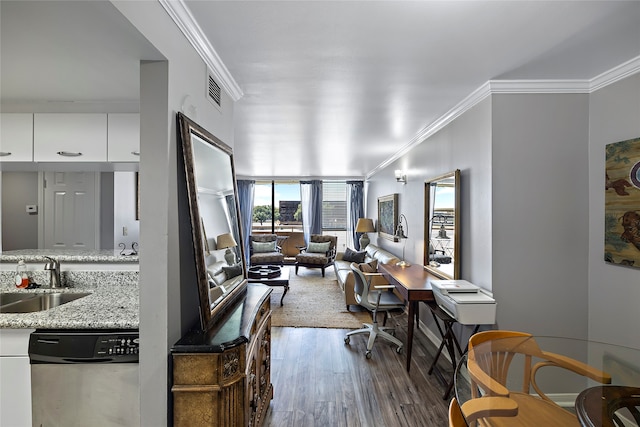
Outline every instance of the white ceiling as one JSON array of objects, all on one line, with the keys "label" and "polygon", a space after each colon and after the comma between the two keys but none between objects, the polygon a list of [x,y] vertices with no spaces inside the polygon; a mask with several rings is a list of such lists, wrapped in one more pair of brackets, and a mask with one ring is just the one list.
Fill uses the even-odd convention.
[{"label": "white ceiling", "polygon": [[[184,1],[244,94],[235,105],[235,154],[237,174],[248,176],[276,176],[363,177],[390,159],[428,127],[488,80],[549,79],[588,80],[640,55],[640,1],[408,1]],[[2,40],[2,99],[130,100],[138,95],[138,60],[159,55],[107,2],[6,2],[0,4]],[[39,26],[27,24],[38,18]]]}]

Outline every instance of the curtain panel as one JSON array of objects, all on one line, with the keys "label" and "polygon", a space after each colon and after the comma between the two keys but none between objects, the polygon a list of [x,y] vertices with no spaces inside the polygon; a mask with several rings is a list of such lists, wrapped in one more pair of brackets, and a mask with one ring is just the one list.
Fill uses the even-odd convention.
[{"label": "curtain panel", "polygon": [[311,180],[309,181],[300,181],[301,199],[303,223],[303,229],[305,244],[308,245],[311,234],[322,234],[322,180]]},{"label": "curtain panel", "polygon": [[364,217],[364,181],[346,181],[347,189],[347,235],[353,242],[347,242],[347,247],[351,244],[358,252],[360,249],[359,239],[362,233],[356,233],[355,231],[358,219]]},{"label": "curtain panel", "polygon": [[249,266],[250,250],[249,252],[250,237],[252,230],[252,221],[254,198],[255,180],[237,180],[238,192],[238,197],[240,213],[241,225],[244,232],[243,235],[243,240],[242,244],[244,249],[245,265]]}]

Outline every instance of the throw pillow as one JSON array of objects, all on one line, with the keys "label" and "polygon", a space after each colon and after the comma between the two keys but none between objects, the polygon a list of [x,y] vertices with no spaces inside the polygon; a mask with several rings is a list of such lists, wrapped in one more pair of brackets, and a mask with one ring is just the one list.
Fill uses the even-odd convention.
[{"label": "throw pillow", "polygon": [[329,250],[331,242],[321,242],[323,243],[315,242],[310,242],[307,248],[307,252],[312,253],[325,253]]},{"label": "throw pillow", "polygon": [[358,268],[363,272],[368,273],[373,273],[377,272],[377,260],[374,260],[368,263],[362,263],[358,264]]},{"label": "throw pillow", "polygon": [[223,266],[222,269],[224,272],[228,280],[234,277],[236,277],[242,274],[242,268],[240,264],[235,264],[237,265],[229,266]]},{"label": "throw pillow", "polygon": [[256,241],[252,242],[252,248],[254,253],[263,253],[276,252],[276,241],[268,242],[254,242]]},{"label": "throw pillow", "polygon": [[343,256],[343,260],[345,261],[354,262],[359,264],[364,262],[366,254],[366,251],[355,251],[349,248],[346,248],[346,249]]}]

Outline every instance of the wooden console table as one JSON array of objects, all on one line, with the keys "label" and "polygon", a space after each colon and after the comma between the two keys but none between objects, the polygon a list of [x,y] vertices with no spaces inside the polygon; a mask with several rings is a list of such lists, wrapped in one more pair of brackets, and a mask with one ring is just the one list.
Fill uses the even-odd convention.
[{"label": "wooden console table", "polygon": [[170,386],[173,412],[173,426],[232,427],[257,427],[261,426],[273,395],[271,380],[271,316],[270,299],[271,289],[261,284],[249,284],[245,296],[209,331],[194,330],[186,334],[172,347],[170,360],[171,382]]},{"label": "wooden console table", "polygon": [[387,264],[378,264],[378,269],[389,282],[395,286],[398,291],[408,303],[408,323],[406,352],[406,371],[410,370],[412,347],[414,324],[419,315],[418,302],[424,302],[435,301],[430,282],[430,281],[439,279],[425,270],[422,265],[412,265],[408,267],[399,267],[395,265]]}]

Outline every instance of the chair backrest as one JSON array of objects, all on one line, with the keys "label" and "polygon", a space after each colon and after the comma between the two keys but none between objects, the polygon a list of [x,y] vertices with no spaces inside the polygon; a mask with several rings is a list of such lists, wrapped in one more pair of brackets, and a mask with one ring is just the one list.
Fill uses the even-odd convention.
[{"label": "chair backrest", "polygon": [[358,264],[353,261],[350,265],[352,271],[354,275],[354,292],[355,298],[358,304],[371,311],[372,311],[376,308],[369,301],[368,292],[369,294],[369,285],[367,280],[363,273],[359,268]]},{"label": "chair backrest", "polygon": [[275,234],[257,234],[253,235],[254,234],[250,235],[250,245],[249,244],[250,251],[250,255],[253,255],[253,246],[251,243],[254,242],[267,243],[275,241],[277,242],[278,236]]},{"label": "chair backrest", "polygon": [[[531,382],[531,373],[532,357],[540,357],[542,352],[531,334],[514,331],[493,330],[476,333],[469,338],[469,358],[473,363],[477,363],[478,367],[505,388],[510,366],[515,356],[519,354],[523,355],[522,393],[529,393]],[[473,378],[474,373],[472,368],[470,372]]]},{"label": "chair backrest", "polygon": [[330,242],[330,246],[328,256],[331,260],[335,259],[336,254],[337,240],[337,236],[327,235],[322,235],[312,234],[309,239],[310,242],[321,243]]}]

